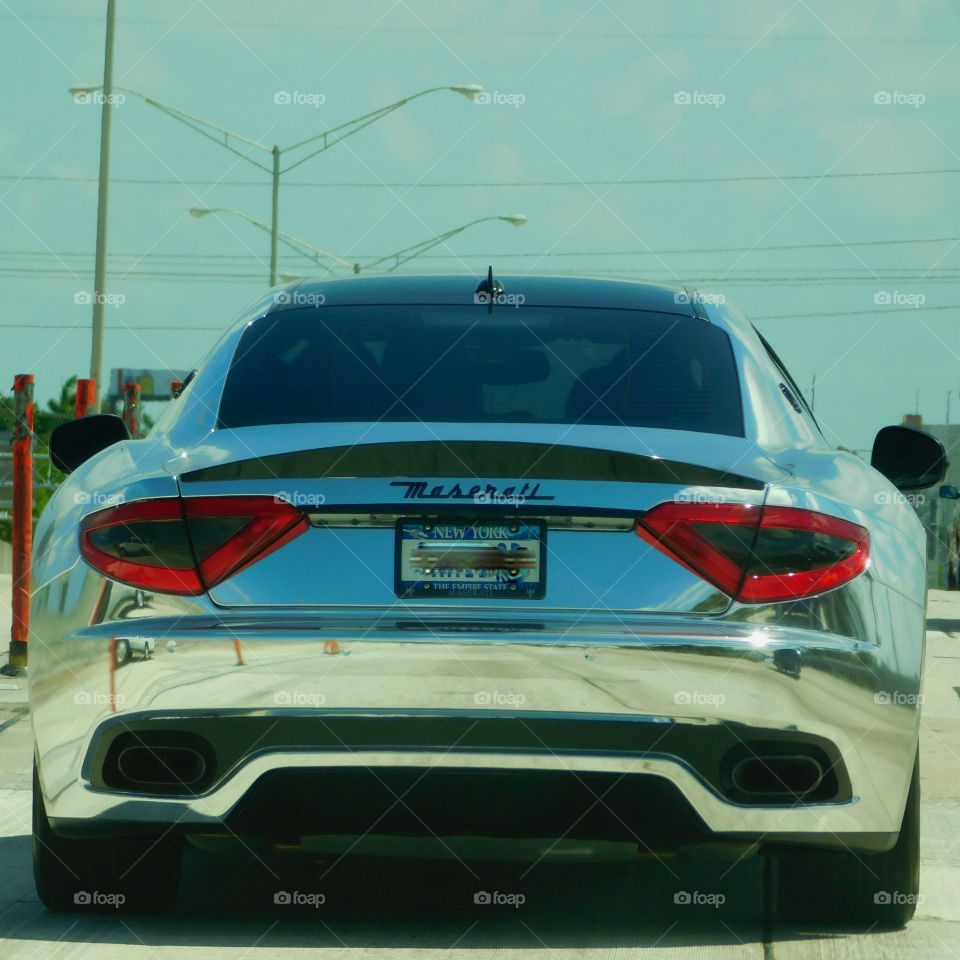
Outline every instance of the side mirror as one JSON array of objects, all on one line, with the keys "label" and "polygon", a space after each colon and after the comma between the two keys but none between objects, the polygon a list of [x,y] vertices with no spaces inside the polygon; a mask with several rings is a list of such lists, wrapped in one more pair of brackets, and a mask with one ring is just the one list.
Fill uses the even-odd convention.
[{"label": "side mirror", "polygon": [[870,465],[883,475],[901,491],[927,488],[941,481],[947,470],[946,452],[942,444],[932,436],[916,429],[900,426],[888,426],[879,431],[874,442]]},{"label": "side mirror", "polygon": [[52,431],[49,442],[49,451],[52,464],[62,472],[70,473],[94,455],[114,443],[131,438],[127,425],[122,418],[108,414],[99,414],[68,421],[59,425]]},{"label": "side mirror", "polygon": [[960,499],[960,489],[959,491],[955,485],[944,485],[939,488],[939,496],[944,499],[948,499],[955,500]]}]

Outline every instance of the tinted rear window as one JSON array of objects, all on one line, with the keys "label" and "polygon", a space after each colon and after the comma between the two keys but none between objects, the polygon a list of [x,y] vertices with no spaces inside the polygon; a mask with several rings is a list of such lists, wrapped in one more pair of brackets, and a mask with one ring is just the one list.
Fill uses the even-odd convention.
[{"label": "tinted rear window", "polygon": [[723,331],[701,320],[649,312],[579,308],[509,307],[488,311],[473,304],[465,306],[370,306],[302,308],[269,315],[251,324],[243,333],[227,376],[219,412],[219,426],[228,428],[276,423],[401,421],[448,422],[525,422],[650,427],[743,436],[743,423],[737,373],[729,339]]}]

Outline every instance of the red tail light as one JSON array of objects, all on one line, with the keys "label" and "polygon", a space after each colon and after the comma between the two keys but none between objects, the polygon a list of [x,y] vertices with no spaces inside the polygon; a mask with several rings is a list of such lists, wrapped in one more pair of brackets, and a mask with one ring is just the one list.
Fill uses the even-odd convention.
[{"label": "red tail light", "polygon": [[662,503],[639,519],[635,530],[640,537],[742,603],[774,602],[808,597],[842,585],[863,572],[869,559],[869,534],[865,528],[844,520],[801,508],[736,504]]},{"label": "red tail light", "polygon": [[306,515],[289,504],[264,496],[169,498],[128,502],[90,514],[80,525],[80,547],[84,559],[102,573],[120,582],[161,592],[190,595],[199,595],[301,534],[307,527]]}]

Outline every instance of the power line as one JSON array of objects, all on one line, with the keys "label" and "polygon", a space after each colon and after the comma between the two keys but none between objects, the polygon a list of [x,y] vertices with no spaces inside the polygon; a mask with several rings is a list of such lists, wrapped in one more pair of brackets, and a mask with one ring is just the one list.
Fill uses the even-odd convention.
[{"label": "power line", "polygon": [[[756,321],[763,321],[808,318],[833,318],[851,316],[870,315],[880,317],[887,314],[911,313],[917,315],[933,311],[954,310],[960,309],[960,305],[915,308],[911,307],[895,307],[887,308],[880,306],[872,310],[801,313],[802,314],[782,314],[751,317]],[[108,328],[116,332],[150,333],[164,331],[224,332],[229,325],[213,326],[137,326],[108,324]],[[74,330],[86,334],[90,333],[86,321],[73,324],[0,323],[0,329],[21,329]]]},{"label": "power line", "polygon": [[[960,173],[960,168],[899,171],[880,171],[783,175],[728,176],[684,178],[612,179],[495,182],[489,181],[454,182],[450,181],[428,182],[382,182],[284,181],[284,188],[314,188],[325,187],[367,189],[420,189],[503,188],[609,186],[775,182],[915,176],[948,175]],[[263,187],[269,180],[181,180],[174,178],[111,178],[111,185],[158,185],[196,187],[216,186],[233,187]],[[68,177],[44,175],[28,175],[2,174],[0,181],[79,183],[97,183],[97,177]]]},{"label": "power line", "polygon": [[[708,254],[719,253],[781,251],[831,249],[855,247],[945,243],[960,243],[960,237],[937,237],[882,240],[858,240],[814,243],[700,248],[684,248],[636,250],[580,251],[466,252],[459,254],[426,253],[421,259],[488,259],[492,257],[511,259],[519,258],[592,257],[621,257]],[[150,252],[146,253],[111,253],[111,261],[130,259],[138,262],[146,259],[181,260],[194,263],[199,259],[235,261],[257,264],[262,262],[257,256],[247,254],[169,253]],[[1,257],[53,257],[63,259],[92,257],[92,251],[13,250],[0,250]],[[356,255],[355,260],[375,258],[378,254]]]},{"label": "power line", "polygon": [[[942,284],[957,285],[960,281],[960,273],[953,272],[944,274],[926,275],[916,273],[907,275],[868,273],[845,276],[830,276],[815,274],[804,276],[760,276],[730,273],[719,276],[706,276],[696,275],[684,278],[699,285],[778,286],[807,286],[814,284],[820,286],[908,284],[930,286]],[[148,270],[132,270],[113,273],[112,285],[122,287],[126,283],[170,280],[204,282],[227,280],[263,284],[262,266],[244,272],[232,273],[208,271]],[[18,266],[14,267],[0,267],[0,277],[14,279],[27,279],[33,277],[72,277],[77,285],[89,284],[88,279],[80,275],[90,273],[79,268]],[[650,282],[664,282],[663,272],[644,272],[623,268],[593,268],[587,271],[571,269],[556,272],[567,276],[597,275]],[[304,274],[304,279],[312,279],[308,274]]]},{"label": "power line", "polygon": [[[637,33],[626,29],[622,31],[576,31],[576,39],[605,38],[633,41],[638,38],[644,40],[661,39],[686,41],[695,40],[754,42],[759,40],[784,40],[792,42],[860,42],[950,44],[955,41],[949,37],[894,37],[815,35],[769,34],[759,37],[754,35],[666,34]],[[266,22],[258,21],[234,21],[229,23],[230,29],[281,29],[285,31],[321,30],[328,31],[424,34],[423,28],[319,23],[292,23],[274,20]],[[179,26],[225,28],[226,22],[220,19],[200,20],[151,18],[147,17],[123,17],[123,24],[147,24],[172,27]],[[0,19],[12,19],[24,21],[72,21],[102,23],[102,17],[71,14],[43,15],[45,14],[0,14]],[[442,35],[494,36],[502,40],[506,34],[503,29],[431,27],[431,33]],[[568,35],[564,32],[527,30],[511,27],[506,35],[522,37],[562,38]]]},{"label": "power line", "polygon": [[908,312],[917,315],[933,311],[954,310],[960,309],[960,304],[954,305],[926,307],[893,307],[889,308],[879,305],[872,310],[845,311],[814,313],[784,314],[761,316],[756,316],[751,319],[759,321],[791,319],[852,316],[871,315],[879,318],[887,314]]}]

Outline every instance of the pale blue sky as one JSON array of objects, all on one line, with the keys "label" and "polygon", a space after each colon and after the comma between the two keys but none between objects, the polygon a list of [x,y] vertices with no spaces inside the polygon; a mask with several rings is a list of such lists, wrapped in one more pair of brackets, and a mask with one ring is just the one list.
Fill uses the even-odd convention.
[{"label": "pale blue sky", "polygon": [[[960,8],[948,0],[875,3],[772,0],[717,2],[357,0],[351,4],[244,0],[119,0],[115,80],[255,140],[284,146],[427,87],[472,82],[524,102],[475,104],[448,91],[420,99],[288,174],[281,189],[281,229],[350,260],[374,258],[482,216],[525,212],[527,226],[483,223],[409,265],[410,271],[519,272],[573,272],[694,283],[723,293],[756,319],[806,390],[817,374],[816,411],[831,441],[864,449],[877,429],[914,409],[916,391],[927,422],[944,422],[947,390],[953,390],[952,421],[960,421],[960,308],[954,303],[960,255],[957,185],[960,174]],[[34,372],[41,400],[56,393],[63,378],[89,370],[90,306],[74,304],[74,294],[92,289],[100,108],[74,103],[66,89],[102,77],[104,3],[0,0],[0,54],[4,75],[0,114],[0,276],[5,304],[0,388],[8,392],[15,372]],[[114,110],[109,289],[125,302],[107,309],[106,366],[193,366],[225,325],[267,286],[269,237],[237,218],[191,218],[191,205],[234,207],[264,221],[270,216],[269,176],[142,102],[130,98]],[[274,103],[278,91],[322,95],[322,105]],[[281,273],[316,274],[308,261],[281,254]],[[919,308],[874,303],[877,293],[896,294]],[[893,171],[953,171],[904,176],[836,176]],[[723,103],[675,103],[682,92]]]}]

